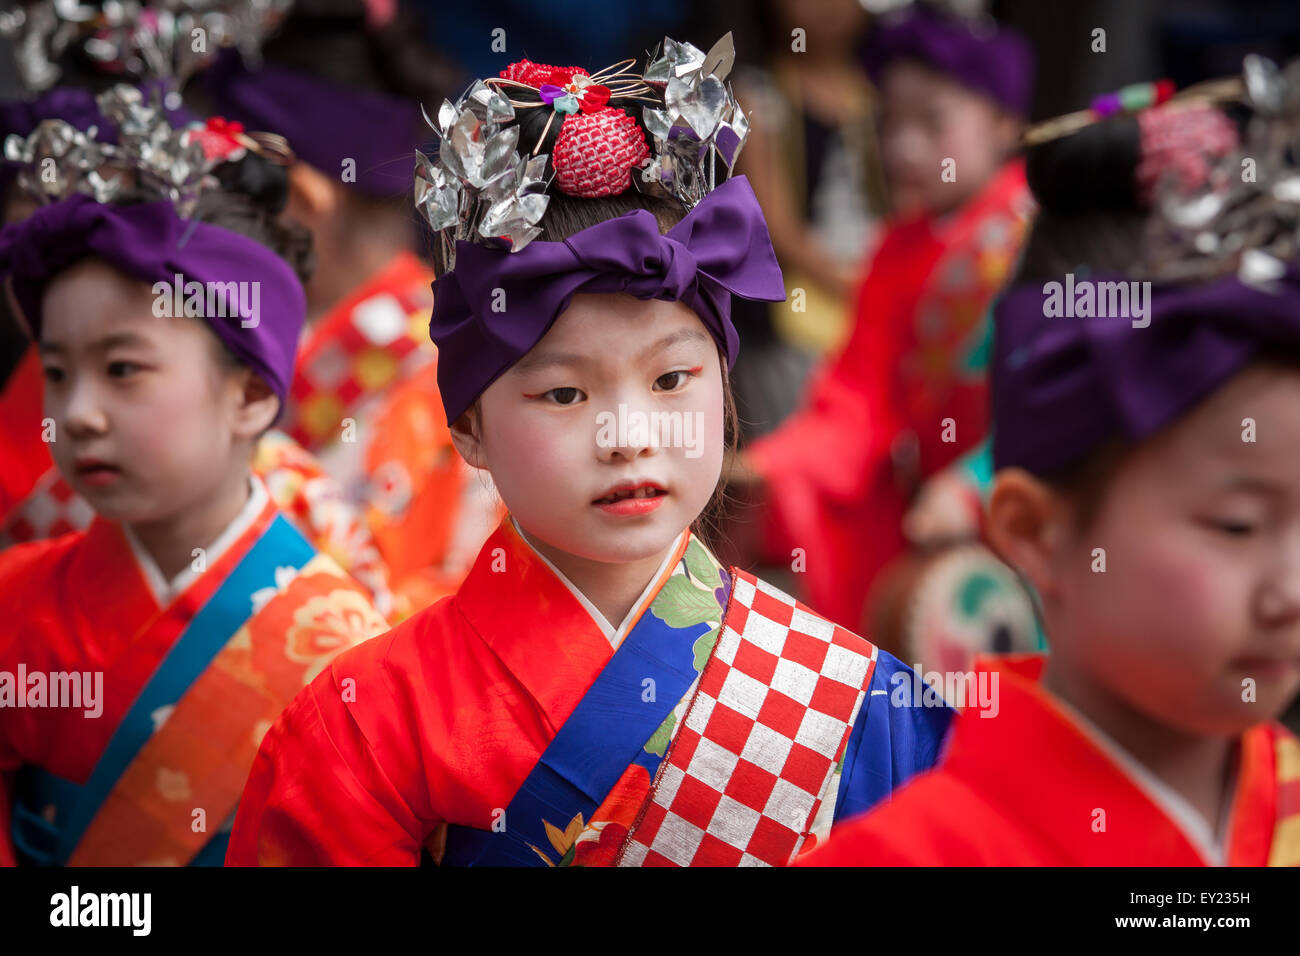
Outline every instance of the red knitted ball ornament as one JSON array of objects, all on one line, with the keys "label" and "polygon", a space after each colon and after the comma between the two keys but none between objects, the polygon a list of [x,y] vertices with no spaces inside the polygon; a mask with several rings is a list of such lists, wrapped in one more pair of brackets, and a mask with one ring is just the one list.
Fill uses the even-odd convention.
[{"label": "red knitted ball ornament", "polygon": [[573,75],[589,76],[588,71],[580,67],[555,67],[550,65],[535,63],[527,59],[523,59],[506,67],[499,74],[501,78],[524,83],[537,88],[547,84],[562,85],[555,80],[561,76],[567,81]]},{"label": "red knitted ball ornament", "polygon": [[621,109],[607,108],[591,113],[575,113],[565,118],[552,153],[556,185],[562,192],[576,197],[593,198],[620,194],[631,186],[631,172],[650,156],[644,133],[634,119]]}]

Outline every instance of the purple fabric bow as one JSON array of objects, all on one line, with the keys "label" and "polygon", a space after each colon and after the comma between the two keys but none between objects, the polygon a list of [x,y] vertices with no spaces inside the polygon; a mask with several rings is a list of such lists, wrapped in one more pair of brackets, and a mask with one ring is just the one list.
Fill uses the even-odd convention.
[{"label": "purple fabric bow", "polygon": [[[456,268],[436,280],[429,335],[439,349],[438,380],[449,424],[453,423],[491,383],[540,341],[576,293],[621,292],[640,298],[682,301],[696,312],[733,366],[740,343],[730,316],[732,294],[751,300],[784,301],[784,284],[760,206],[745,176],[736,176],[714,190],[664,235],[653,213],[642,209],[593,225],[560,242],[534,241],[516,253],[464,241],[456,243]],[[505,311],[492,310],[504,294]]]},{"label": "purple fabric bow", "polygon": [[883,21],[870,36],[865,53],[865,63],[871,79],[879,86],[885,68],[898,60],[916,59],[949,76],[971,89],[984,93],[1013,113],[1028,114],[1034,69],[1034,53],[1026,40],[1016,31],[1003,27],[982,29],[918,6],[896,19]]},{"label": "purple fabric bow", "polygon": [[228,119],[243,122],[247,128],[282,134],[300,159],[330,177],[340,177],[345,159],[355,161],[355,179],[339,180],[364,194],[383,198],[410,191],[413,151],[419,142],[417,105],[408,100],[372,91],[353,90],[331,85],[299,72],[267,64],[256,71],[246,69],[235,50],[227,50],[203,75],[218,112]]},{"label": "purple fabric bow", "polygon": [[1300,351],[1300,263],[1292,263],[1270,292],[1244,284],[1233,275],[1207,283],[1152,287],[1146,328],[1125,317],[1066,318],[1044,316],[1045,290],[1039,285],[1020,285],[1007,290],[994,306],[995,339],[992,381],[994,467],[1018,466],[1040,475],[1051,475],[1077,465],[1114,437],[1137,442],[1176,420],[1267,348]]},{"label": "purple fabric bow", "polygon": [[[97,256],[127,274],[149,283],[164,282],[171,288],[180,274],[182,283],[203,282],[207,302],[207,283],[255,283],[241,299],[239,286],[212,289],[224,315],[200,315],[235,356],[264,379],[280,397],[282,410],[292,378],[298,339],[306,314],[305,294],[295,272],[281,257],[259,242],[217,226],[180,218],[169,201],[132,205],[104,205],[85,195],[77,195],[40,209],[28,218],[0,229],[0,273],[37,342],[41,333],[42,299],[46,285],[58,273],[89,255]],[[257,296],[255,314],[250,306],[254,288]]]}]

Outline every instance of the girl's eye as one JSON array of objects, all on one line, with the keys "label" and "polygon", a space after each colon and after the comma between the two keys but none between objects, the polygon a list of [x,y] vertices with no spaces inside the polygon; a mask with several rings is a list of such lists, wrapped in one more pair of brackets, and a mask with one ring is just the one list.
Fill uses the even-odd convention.
[{"label": "girl's eye", "polygon": [[44,370],[44,379],[50,383],[58,383],[63,381],[64,373],[62,369],[55,367],[46,367]]},{"label": "girl's eye", "polygon": [[125,361],[115,361],[108,364],[108,372],[111,377],[120,378],[125,378],[140,370],[141,366],[131,362]]},{"label": "girl's eye", "polygon": [[550,397],[554,403],[564,406],[575,404],[584,397],[583,393],[578,389],[574,387],[562,387],[547,391],[544,395]]},{"label": "girl's eye", "polygon": [[1255,525],[1247,521],[1224,519],[1208,519],[1207,524],[1213,529],[1233,537],[1244,537],[1250,535],[1255,529]]},{"label": "girl's eye", "polygon": [[655,385],[662,390],[667,391],[672,391],[684,386],[690,377],[690,373],[685,370],[678,370],[673,372],[665,373],[656,380]]}]

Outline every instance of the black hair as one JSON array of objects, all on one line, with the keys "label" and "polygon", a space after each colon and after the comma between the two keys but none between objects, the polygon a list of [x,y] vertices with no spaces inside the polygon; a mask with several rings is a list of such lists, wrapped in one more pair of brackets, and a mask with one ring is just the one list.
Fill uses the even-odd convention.
[{"label": "black hair", "polygon": [[208,190],[200,198],[194,214],[195,219],[230,230],[262,243],[286,261],[304,284],[310,278],[315,266],[311,235],[305,227],[280,217],[288,198],[288,169],[250,151],[240,161],[222,164],[212,171],[222,188]]},{"label": "black hair", "polygon": [[1122,116],[1096,123],[1064,137],[1035,146],[1026,153],[1026,178],[1039,208],[1025,245],[1014,282],[1044,282],[1083,267],[1093,272],[1130,273],[1141,260],[1149,210],[1139,198],[1136,177],[1141,148],[1137,121],[1131,116]]},{"label": "black hair", "polygon": [[382,93],[436,105],[444,97],[446,63],[419,39],[425,35],[421,18],[405,3],[397,3],[394,17],[378,28],[367,22],[367,4],[361,0],[295,0],[283,25],[262,44],[262,56],[268,62],[340,87]]}]

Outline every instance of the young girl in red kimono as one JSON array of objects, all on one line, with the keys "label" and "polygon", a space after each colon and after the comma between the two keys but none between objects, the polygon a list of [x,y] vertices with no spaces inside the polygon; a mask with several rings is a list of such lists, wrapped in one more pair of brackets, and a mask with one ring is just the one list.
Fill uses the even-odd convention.
[{"label": "young girl in red kimono", "polygon": [[[0,478],[0,549],[18,543],[54,537],[89,526],[95,511],[61,476],[42,437],[42,368],[37,350],[11,315],[1,314],[0,323],[17,333],[15,368],[0,389],[0,443],[6,467]],[[278,428],[265,432],[258,440],[253,466],[276,505],[310,540],[367,589],[377,609],[388,617],[394,610],[387,569],[362,510],[344,496],[342,487],[312,454]],[[100,112],[91,90],[75,87],[56,87],[33,99],[0,103],[0,138],[15,135],[25,138],[44,120],[60,119],[83,131],[95,126],[99,142],[115,143],[117,126]],[[0,166],[0,184],[5,222],[19,222],[39,206],[15,184],[16,169]],[[169,122],[179,127],[201,122],[186,111],[167,111]],[[147,85],[141,89],[145,96],[153,95]]]},{"label": "young girl in red kimono", "polygon": [[[456,594],[340,658],[295,700],[271,729],[247,784],[226,862],[233,864],[417,864],[424,855],[445,865],[780,865],[827,833],[831,821],[869,806],[934,758],[950,712],[943,706],[891,709],[886,694],[891,678],[910,675],[899,662],[752,575],[720,564],[696,531],[719,483],[730,416],[726,376],[739,344],[728,314],[732,295],[774,302],[785,291],[754,193],[744,177],[725,178],[744,137],[743,116],[723,84],[732,59],[729,36],[709,53],[672,41],[643,74],[623,72],[627,62],[597,73],[520,61],[438,110],[439,159],[418,159],[417,202],[437,233],[441,269],[429,331],[440,351],[439,382],[456,448],[472,466],[489,472],[509,510]],[[719,97],[713,109],[664,110],[702,88]]]},{"label": "young girl in red kimono", "polygon": [[[0,772],[0,862],[105,865],[221,863],[239,793],[262,734],[295,693],[336,653],[386,627],[363,590],[280,514],[251,466],[255,445],[282,408],[305,308],[298,268],[310,249],[306,236],[279,223],[271,211],[284,190],[284,172],[257,154],[261,141],[174,129],[124,87],[116,104],[157,153],[118,143],[87,170],[98,149],[70,125],[44,125],[18,152],[61,163],[54,196],[35,162],[21,176],[48,204],[0,232],[0,270],[9,300],[38,345],[45,382],[45,435],[65,481],[97,514],[86,530],[11,547],[0,555]],[[158,159],[178,156],[188,165],[160,167]],[[220,168],[230,191],[205,174]]]},{"label": "young girl in red kimono", "polygon": [[766,559],[788,566],[794,556],[805,599],[844,626],[859,628],[867,594],[880,569],[905,547],[900,521],[917,485],[979,442],[987,429],[985,373],[988,357],[987,307],[1013,265],[1029,206],[1020,161],[1008,160],[1029,102],[1032,73],[1030,49],[1010,30],[977,30],[920,9],[877,28],[869,65],[882,97],[882,154],[897,215],[881,236],[860,289],[853,328],[844,350],[815,376],[802,407],[779,430],[747,447],[745,458],[764,484]]},{"label": "young girl in red kimono", "polygon": [[[867,864],[986,865],[1300,865],[1300,743],[1275,721],[1300,689],[1300,404],[1300,267],[1294,255],[1294,210],[1286,201],[1270,202],[1275,184],[1294,176],[1294,129],[1265,111],[1240,153],[1235,126],[1212,106],[1183,101],[1097,121],[1118,108],[1117,97],[1047,127],[1047,132],[1084,128],[1037,146],[1028,157],[1030,180],[1041,205],[1017,280],[996,305],[992,453],[997,470],[987,517],[987,534],[1038,592],[1051,656],[986,660],[982,679],[1000,681],[999,710],[958,718],[941,767],[915,780],[887,805],[844,827],[804,861],[811,865]],[[1124,102],[1160,100],[1158,86],[1125,90]],[[1242,157],[1257,163],[1257,180],[1241,182]],[[1235,214],[1215,221],[1205,213],[1223,202]],[[1126,300],[1101,291],[1110,279],[1127,290]],[[1261,103],[1281,94],[1264,76]],[[1071,282],[1077,292],[1063,309],[1060,294]],[[1295,116],[1294,89],[1281,114]]]},{"label": "young girl in red kimono", "polygon": [[415,253],[415,224],[403,199],[411,186],[411,150],[421,135],[418,103],[437,103],[443,96],[442,71],[418,38],[424,32],[405,4],[360,0],[295,0],[281,29],[264,43],[257,68],[245,67],[233,50],[223,55],[191,92],[210,95],[215,113],[285,136],[298,157],[290,171],[289,216],[312,230],[320,265],[307,285],[308,319],[283,427],[321,461],[363,512],[390,575],[399,619],[453,591],[502,513],[487,484],[454,453],[435,381],[437,353],[426,332],[434,275]]}]

